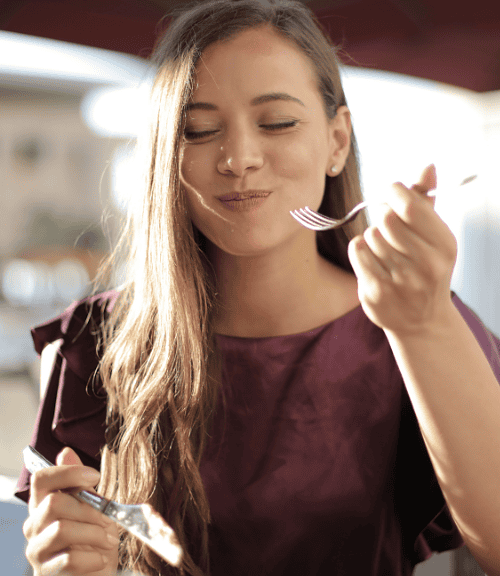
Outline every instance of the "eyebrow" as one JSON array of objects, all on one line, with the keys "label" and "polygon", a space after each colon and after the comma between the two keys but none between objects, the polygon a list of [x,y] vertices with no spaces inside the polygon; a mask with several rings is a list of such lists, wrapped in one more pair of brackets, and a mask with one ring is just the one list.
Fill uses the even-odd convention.
[{"label": "eyebrow", "polygon": [[[274,92],[255,97],[251,100],[250,104],[254,106],[273,101],[288,101],[295,102],[305,107],[305,104],[299,99],[286,93],[280,92]],[[191,102],[186,105],[185,109],[186,111],[197,110],[197,109],[202,110],[217,111],[219,108],[214,104],[206,102]]]}]

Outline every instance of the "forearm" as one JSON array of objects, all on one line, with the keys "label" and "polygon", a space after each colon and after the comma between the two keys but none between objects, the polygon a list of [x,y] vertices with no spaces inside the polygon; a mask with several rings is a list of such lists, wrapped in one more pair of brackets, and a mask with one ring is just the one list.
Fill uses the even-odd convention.
[{"label": "forearm", "polygon": [[451,304],[447,319],[441,326],[417,335],[399,335],[386,330],[387,336],[406,385],[432,462],[445,498],[466,543],[489,576],[500,575],[500,386],[481,348],[457,309]]}]

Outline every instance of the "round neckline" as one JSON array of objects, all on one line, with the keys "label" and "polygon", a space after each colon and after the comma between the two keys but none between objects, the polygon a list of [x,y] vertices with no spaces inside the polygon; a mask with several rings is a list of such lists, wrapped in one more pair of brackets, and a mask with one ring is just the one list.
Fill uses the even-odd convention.
[{"label": "round neckline", "polygon": [[326,323],[302,332],[273,336],[245,337],[228,335],[216,333],[215,337],[228,340],[247,341],[256,341],[273,340],[307,336],[313,335],[314,333],[325,329],[346,318],[357,311],[362,310],[362,306],[361,303],[354,308],[346,312],[340,316]]}]

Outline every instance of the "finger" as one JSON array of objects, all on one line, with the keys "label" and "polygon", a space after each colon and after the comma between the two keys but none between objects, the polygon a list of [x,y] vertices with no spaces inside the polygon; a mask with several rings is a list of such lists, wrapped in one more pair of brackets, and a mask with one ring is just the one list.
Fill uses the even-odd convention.
[{"label": "finger", "polygon": [[368,244],[374,253],[380,258],[389,258],[392,256],[396,259],[396,263],[400,263],[400,258],[389,250],[382,241],[385,241],[392,248],[413,262],[419,262],[424,258],[429,258],[428,253],[430,249],[429,245],[413,230],[388,206],[386,205],[382,218],[378,220],[374,230],[367,229],[364,234]]},{"label": "finger", "polygon": [[[56,457],[56,466],[68,466],[72,465],[77,466],[85,466],[81,460],[76,452],[69,447],[65,447]],[[73,489],[65,489],[63,490],[71,493],[78,489]],[[96,490],[93,487],[88,490],[97,494]],[[89,467],[91,471],[95,469]],[[95,471],[99,474],[97,470]],[[88,472],[91,474],[93,472]]]},{"label": "finger", "polygon": [[377,260],[379,265],[382,267],[392,276],[394,269],[398,269],[402,266],[408,266],[410,262],[409,258],[403,253],[393,246],[384,237],[382,232],[377,226],[372,226],[365,230],[363,235],[367,245],[373,255]]},{"label": "finger", "polygon": [[104,528],[114,523],[101,513],[85,503],[76,500],[73,496],[58,491],[49,494],[30,515],[23,526],[23,532],[27,539],[41,532],[50,524],[56,520],[63,519],[82,522],[99,525]]},{"label": "finger", "polygon": [[370,227],[365,231],[364,236],[367,244],[373,256],[381,267],[383,267],[391,278],[392,282],[395,286],[414,285],[419,282],[418,278],[425,278],[432,275],[432,270],[430,266],[428,257],[422,252],[422,256],[418,257],[413,260],[393,247],[383,236],[380,230],[375,227]]},{"label": "finger", "polygon": [[411,186],[411,189],[417,191],[422,197],[426,202],[434,208],[436,201],[436,197],[427,195],[429,191],[436,189],[437,185],[437,177],[435,165],[431,164],[425,168],[420,178],[419,182]]},{"label": "finger", "polygon": [[51,524],[42,532],[36,536],[30,539],[26,550],[26,554],[29,560],[37,564],[41,564],[48,561],[54,556],[66,550],[87,547],[94,549],[101,553],[108,555],[118,551],[119,540],[115,535],[96,525],[64,520],[59,520]]},{"label": "finger", "polygon": [[29,506],[30,513],[39,505],[48,494],[57,490],[78,489],[91,489],[98,483],[100,476],[99,472],[92,468],[79,465],[62,465],[40,470],[31,476],[31,484]]},{"label": "finger", "polygon": [[371,251],[363,235],[359,235],[352,239],[348,246],[348,256],[358,281],[358,287],[363,286],[366,292],[366,286],[376,280],[379,281],[379,279],[390,280],[391,276],[387,270],[383,267]]},{"label": "finger", "polygon": [[437,247],[447,240],[449,229],[434,210],[432,205],[416,192],[407,188],[402,183],[395,183],[387,190],[386,195],[385,202],[400,218],[411,230],[430,246]]},{"label": "finger", "polygon": [[48,561],[41,567],[37,573],[41,576],[59,576],[71,574],[75,576],[86,575],[103,570],[110,562],[110,558],[104,554],[97,551],[91,551],[71,550],[60,554]]},{"label": "finger", "polygon": [[425,168],[421,175],[419,182],[410,187],[421,194],[426,194],[431,190],[436,189],[437,185],[437,177],[435,165],[431,164]]},{"label": "finger", "polygon": [[83,463],[75,451],[69,447],[65,447],[59,453],[56,458],[56,465],[60,466],[61,465],[78,465],[83,466]]}]

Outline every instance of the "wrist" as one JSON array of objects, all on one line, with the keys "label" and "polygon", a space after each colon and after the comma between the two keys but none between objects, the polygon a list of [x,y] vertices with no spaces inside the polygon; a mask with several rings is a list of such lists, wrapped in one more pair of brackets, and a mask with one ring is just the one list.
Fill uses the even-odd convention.
[{"label": "wrist", "polygon": [[438,310],[426,319],[415,324],[392,330],[388,329],[383,329],[388,337],[399,339],[423,339],[428,340],[443,337],[448,337],[452,336],[457,326],[457,321],[463,320],[460,313],[453,303],[451,297],[444,304],[440,305]]}]

